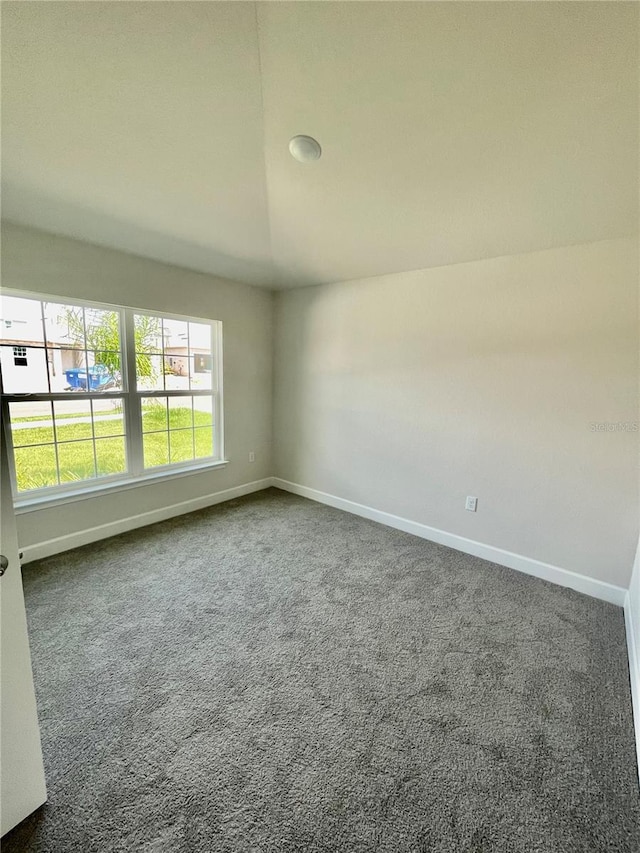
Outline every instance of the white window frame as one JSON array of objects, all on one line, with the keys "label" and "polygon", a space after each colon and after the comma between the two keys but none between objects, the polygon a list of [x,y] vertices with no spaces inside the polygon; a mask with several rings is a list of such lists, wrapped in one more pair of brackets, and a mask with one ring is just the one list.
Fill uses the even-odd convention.
[{"label": "white window frame", "polygon": [[[114,391],[89,391],[34,393],[20,394],[4,392],[0,370],[1,416],[6,438],[12,490],[16,511],[76,501],[90,496],[165,480],[227,465],[224,449],[223,361],[223,334],[222,321],[161,311],[149,308],[132,307],[54,295],[3,288],[2,292],[7,296],[63,304],[71,307],[94,308],[118,312],[119,318],[122,367],[122,389]],[[126,472],[18,492],[14,459],[9,404],[17,402],[46,402],[64,400],[94,400],[114,399],[123,400],[124,408]],[[134,314],[209,325],[211,329],[211,354],[214,368],[211,373],[211,389],[159,390],[145,390],[136,388],[136,364]],[[213,438],[214,456],[144,468],[141,399],[151,397],[166,398],[187,396],[211,397],[213,408]]]}]

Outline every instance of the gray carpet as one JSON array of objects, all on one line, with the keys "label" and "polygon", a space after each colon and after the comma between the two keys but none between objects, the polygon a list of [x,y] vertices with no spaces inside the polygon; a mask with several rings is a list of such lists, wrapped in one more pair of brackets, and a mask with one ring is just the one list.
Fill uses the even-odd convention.
[{"label": "gray carpet", "polygon": [[24,575],[50,802],[5,838],[2,852],[210,851],[214,853],[383,853],[638,853],[640,849],[640,801],[636,771],[623,614],[618,608],[274,489],[26,566]]}]

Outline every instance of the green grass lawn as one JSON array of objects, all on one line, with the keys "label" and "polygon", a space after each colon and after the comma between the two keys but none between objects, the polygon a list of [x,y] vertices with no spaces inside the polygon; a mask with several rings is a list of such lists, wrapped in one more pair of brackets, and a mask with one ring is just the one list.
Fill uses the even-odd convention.
[{"label": "green grass lawn", "polygon": [[[50,413],[44,414],[32,415],[24,417],[13,417],[12,420],[15,423],[22,423],[46,420],[50,417]],[[58,413],[56,416],[57,420],[72,418],[78,418],[87,416],[90,412],[76,411],[74,412],[68,412]],[[99,412],[96,414],[121,414],[121,408],[114,407],[113,409]]]},{"label": "green grass lawn", "polygon": [[[123,418],[114,419],[82,423],[56,421],[58,457],[57,464],[52,426],[17,429],[12,430],[18,491],[58,484],[57,472],[59,466],[60,482],[65,483],[127,472]],[[167,424],[167,409],[160,405],[143,406],[143,439],[145,468],[211,456],[213,452],[212,418],[210,412],[192,411],[190,407],[170,408]],[[27,422],[30,418],[14,422]]]}]

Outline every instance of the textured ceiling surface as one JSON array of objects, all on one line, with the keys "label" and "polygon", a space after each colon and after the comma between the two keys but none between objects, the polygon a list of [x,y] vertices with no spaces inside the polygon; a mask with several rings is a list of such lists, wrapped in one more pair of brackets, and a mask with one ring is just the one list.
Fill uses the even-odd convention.
[{"label": "textured ceiling surface", "polygon": [[[3,215],[10,220],[255,284],[286,287],[352,279],[633,234],[638,224],[638,3],[169,2],[6,2],[2,3]],[[288,140],[298,132],[315,136],[324,147],[321,161],[299,164],[288,153]]]}]

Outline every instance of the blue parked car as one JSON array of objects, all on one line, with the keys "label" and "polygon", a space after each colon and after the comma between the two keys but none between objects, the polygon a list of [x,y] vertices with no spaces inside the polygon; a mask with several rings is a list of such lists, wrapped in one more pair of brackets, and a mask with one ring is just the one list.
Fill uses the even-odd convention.
[{"label": "blue parked car", "polygon": [[88,384],[87,381],[87,371],[83,368],[75,368],[66,370],[65,375],[70,389],[73,390],[95,391],[106,390],[116,384],[116,378],[104,364],[97,364],[89,368],[88,373]]}]

